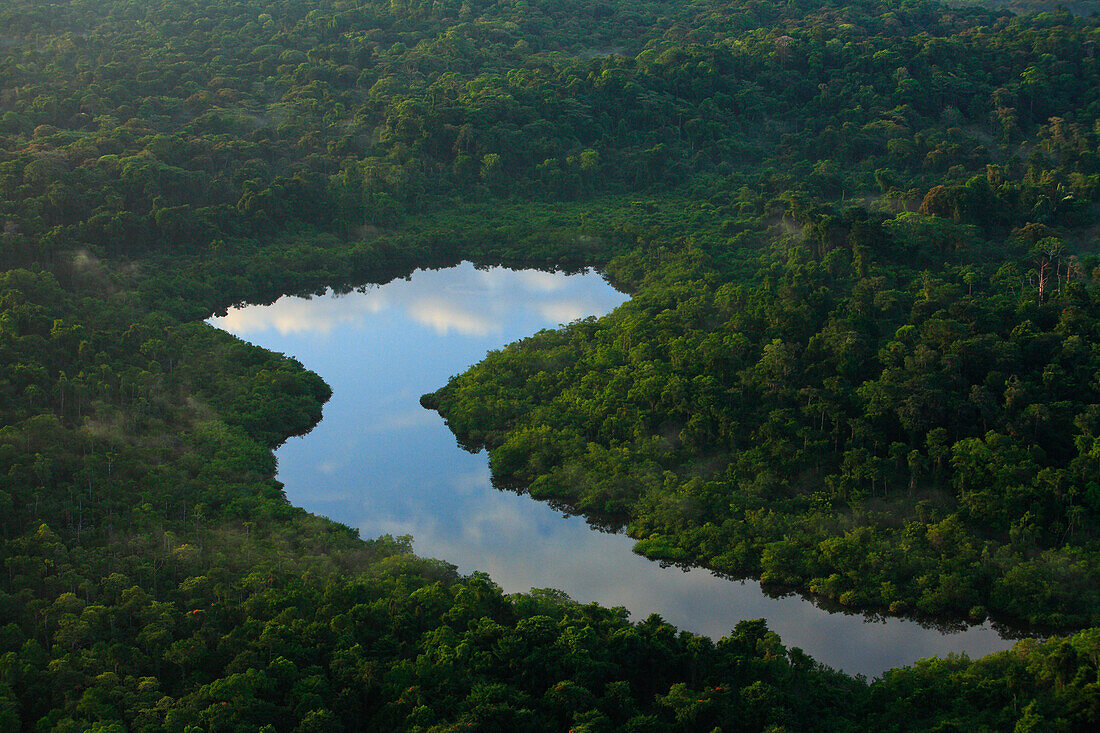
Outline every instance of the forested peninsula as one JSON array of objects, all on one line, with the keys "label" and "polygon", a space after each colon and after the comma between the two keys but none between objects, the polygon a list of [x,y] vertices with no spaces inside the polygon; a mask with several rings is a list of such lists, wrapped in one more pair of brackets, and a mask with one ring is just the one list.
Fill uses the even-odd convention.
[{"label": "forested peninsula", "polygon": [[[1092,730],[1100,721],[1100,63],[1100,21],[1086,2],[869,0],[499,0],[5,0],[0,16],[0,724],[13,731],[321,731]],[[597,267],[633,299],[605,318],[576,322],[505,348],[425,398],[469,448],[488,447],[497,482],[631,534],[641,554],[811,595],[848,609],[956,624],[991,618],[1033,638],[978,661],[955,656],[890,671],[872,682],[828,669],[750,619],[717,642],[544,590],[508,596],[486,576],[412,554],[410,537],[371,538],[290,505],[275,477],[274,447],[314,427],[331,390],[294,359],[249,345],[202,322],[232,305],[356,287],[463,260],[555,269]]]}]

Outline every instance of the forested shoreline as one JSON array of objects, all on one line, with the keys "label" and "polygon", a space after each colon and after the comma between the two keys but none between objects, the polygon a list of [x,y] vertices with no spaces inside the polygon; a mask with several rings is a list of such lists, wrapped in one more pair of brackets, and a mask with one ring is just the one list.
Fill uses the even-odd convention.
[{"label": "forested shoreline", "polygon": [[[1098,713],[1097,486],[1100,126],[1097,17],[915,2],[456,2],[11,0],[0,7],[0,590],[0,721],[15,731],[476,730],[1089,729]],[[359,539],[355,531],[289,506],[275,477],[274,447],[317,423],[330,389],[293,359],[261,350],[201,323],[234,304],[357,286],[460,260],[553,268],[599,267],[634,299],[608,317],[542,333],[501,351],[429,397],[466,445],[489,447],[499,481],[629,530],[643,554],[822,595],[851,608],[953,621],[993,618],[1066,634],[982,659],[928,660],[870,683],[826,669],[750,620],[717,642],[542,591],[507,597],[487,578],[413,555],[409,538]]]}]

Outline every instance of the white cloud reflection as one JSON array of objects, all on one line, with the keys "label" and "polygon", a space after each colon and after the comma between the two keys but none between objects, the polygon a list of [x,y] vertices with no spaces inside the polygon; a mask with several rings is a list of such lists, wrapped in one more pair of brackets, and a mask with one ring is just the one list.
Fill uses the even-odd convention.
[{"label": "white cloud reflection", "polygon": [[[457,297],[432,296],[406,304],[406,309],[410,317],[419,324],[430,327],[439,335],[446,335],[452,332],[469,336],[485,336],[502,331],[500,325],[490,317],[473,312],[470,303],[464,303]],[[459,293],[453,291],[445,291],[446,296],[454,296]]]},{"label": "white cloud reflection", "polygon": [[327,338],[340,326],[363,324],[363,317],[388,311],[399,313],[413,323],[428,328],[441,335],[452,334],[481,337],[503,333],[503,321],[521,314],[539,320],[535,327],[552,327],[589,315],[606,313],[622,301],[622,297],[601,283],[599,288],[591,288],[591,275],[566,276],[560,273],[508,270],[503,268],[477,269],[469,263],[444,271],[417,271],[410,280],[396,280],[382,287],[340,296],[313,298],[284,297],[269,306],[249,306],[230,310],[226,316],[209,319],[213,325],[245,338],[271,329],[282,335],[300,335]]},{"label": "white cloud reflection", "polygon": [[566,324],[584,317],[592,312],[592,305],[581,299],[573,301],[562,301],[546,303],[539,306],[537,311],[548,324]]},{"label": "white cloud reflection", "polygon": [[532,270],[518,272],[518,279],[526,285],[528,290],[542,292],[556,292],[561,290],[566,287],[566,280],[557,274],[547,272]]},{"label": "white cloud reflection", "polygon": [[241,337],[273,329],[282,335],[315,333],[329,335],[340,325],[358,322],[364,315],[381,312],[388,307],[386,295],[377,289],[342,297],[323,296],[318,298],[284,297],[267,306],[246,306],[230,309],[225,316],[212,318],[208,321],[217,327]]}]

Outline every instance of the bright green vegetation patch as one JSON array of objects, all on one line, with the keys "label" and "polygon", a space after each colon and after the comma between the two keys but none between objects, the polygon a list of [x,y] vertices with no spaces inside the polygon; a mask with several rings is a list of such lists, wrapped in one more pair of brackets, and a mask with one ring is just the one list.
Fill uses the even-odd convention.
[{"label": "bright green vegetation patch", "polygon": [[[612,262],[611,274],[646,272],[634,298],[608,317],[537,335],[492,355],[425,401],[440,410],[465,443],[490,447],[493,471],[511,485],[629,529],[641,553],[660,560],[703,564],[723,572],[812,591],[854,607],[982,619],[989,611],[1003,619],[1066,626],[1095,624],[1098,605],[1094,527],[1100,506],[1097,470],[1096,318],[1100,291],[1089,275],[1065,277],[1066,268],[1086,266],[1065,256],[1050,239],[1005,242],[1016,257],[1004,260],[950,253],[948,267],[917,271],[899,264],[922,239],[961,236],[971,250],[985,246],[976,231],[910,213],[891,218],[852,211],[829,221],[828,240],[777,246],[785,257],[744,279],[717,277],[703,255],[634,254]],[[1054,272],[1043,299],[1025,273],[1039,266]]]}]

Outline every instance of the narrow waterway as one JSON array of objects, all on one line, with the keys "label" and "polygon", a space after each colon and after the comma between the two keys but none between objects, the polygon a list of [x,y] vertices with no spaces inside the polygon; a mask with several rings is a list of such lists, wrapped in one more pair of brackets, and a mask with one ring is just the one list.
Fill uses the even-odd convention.
[{"label": "narrow waterway", "polygon": [[831,614],[798,597],[770,598],[754,583],[731,582],[701,570],[666,569],[633,553],[630,538],[594,531],[580,518],[566,516],[527,497],[492,489],[485,455],[464,452],[436,413],[421,408],[418,398],[483,358],[487,351],[577,318],[607,313],[626,299],[595,273],[573,275],[477,267],[467,264],[445,270],[417,271],[408,279],[346,295],[307,299],[284,297],[272,305],[239,308],[210,322],[264,348],[293,355],[331,384],[334,393],[321,422],[308,436],[291,440],[278,451],[279,476],[292,503],[359,529],[363,537],[412,534],[417,554],[451,561],[462,572],[486,571],[507,593],[556,587],[577,601],[627,607],[636,621],[654,612],[681,628],[720,639],[742,619],[765,618],[787,646],[798,646],[821,662],[846,671],[872,676],[923,657],[962,653],[975,657],[1012,645],[986,624],[952,634],[897,618],[874,622],[857,615]]}]

